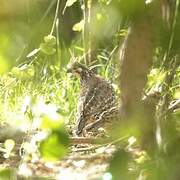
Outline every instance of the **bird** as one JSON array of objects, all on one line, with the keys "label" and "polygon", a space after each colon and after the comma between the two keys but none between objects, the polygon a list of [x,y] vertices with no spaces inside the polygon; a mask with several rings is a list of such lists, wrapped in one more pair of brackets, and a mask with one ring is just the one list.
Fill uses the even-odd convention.
[{"label": "bird", "polygon": [[73,61],[68,67],[66,72],[74,74],[80,79],[80,92],[78,100],[77,117],[77,122],[76,130],[75,132],[77,136],[81,136],[85,133],[82,133],[88,131],[95,129],[97,129],[100,127],[105,123],[105,119],[111,119],[111,113],[115,111],[116,107],[116,98],[114,89],[111,82],[93,72],[93,71],[83,64],[77,61]]}]

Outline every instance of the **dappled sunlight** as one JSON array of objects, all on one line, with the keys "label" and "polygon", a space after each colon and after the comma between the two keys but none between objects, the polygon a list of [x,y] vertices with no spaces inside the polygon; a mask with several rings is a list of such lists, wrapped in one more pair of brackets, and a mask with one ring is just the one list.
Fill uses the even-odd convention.
[{"label": "dappled sunlight", "polygon": [[180,65],[180,36],[179,32],[180,22],[180,0],[170,1],[163,0],[158,2],[150,0],[100,0],[96,1],[88,0],[84,1],[72,0],[40,0],[36,1],[24,0],[2,0],[0,8],[0,118],[0,180],[28,179],[89,180],[97,179],[104,180],[180,180],[179,170],[180,164],[180,146],[179,142],[180,132]]}]

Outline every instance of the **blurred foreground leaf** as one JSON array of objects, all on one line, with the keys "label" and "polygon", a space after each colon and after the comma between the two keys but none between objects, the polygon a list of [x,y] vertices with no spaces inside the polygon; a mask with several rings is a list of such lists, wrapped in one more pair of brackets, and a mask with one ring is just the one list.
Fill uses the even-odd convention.
[{"label": "blurred foreground leaf", "polygon": [[13,150],[13,149],[15,145],[15,144],[14,140],[10,139],[7,139],[4,143],[4,144],[6,151],[5,155],[4,156],[5,158],[9,158],[10,155],[12,150]]},{"label": "blurred foreground leaf", "polygon": [[7,61],[4,57],[0,55],[0,74],[2,74],[8,71],[9,69],[9,65]]},{"label": "blurred foreground leaf", "polygon": [[41,128],[44,129],[56,129],[60,127],[64,127],[64,123],[62,119],[61,120],[58,114],[57,117],[55,113],[54,117],[52,117],[49,115],[43,115],[42,119]]},{"label": "blurred foreground leaf", "polygon": [[112,159],[110,164],[109,171],[112,175],[113,178],[111,179],[116,180],[129,180],[131,179],[128,171],[128,163],[130,159],[129,155],[125,150],[121,149],[119,149],[114,155],[113,159]]},{"label": "blurred foreground leaf", "polygon": [[64,129],[60,129],[58,130],[54,130],[49,134],[47,138],[40,143],[40,147],[39,149],[42,156],[45,160],[55,161],[60,159],[64,157],[67,154],[68,150],[69,141],[68,136],[65,130]]},{"label": "blurred foreground leaf", "polygon": [[16,175],[15,170],[11,169],[0,169],[0,179],[3,180],[12,180],[17,179]]}]

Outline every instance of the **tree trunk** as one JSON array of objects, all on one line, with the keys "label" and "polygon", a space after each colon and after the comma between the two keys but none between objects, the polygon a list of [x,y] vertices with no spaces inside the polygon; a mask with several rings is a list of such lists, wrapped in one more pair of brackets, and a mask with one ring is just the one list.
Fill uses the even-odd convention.
[{"label": "tree trunk", "polygon": [[155,126],[154,117],[152,117],[152,113],[150,109],[144,107],[141,103],[141,98],[144,87],[147,81],[147,75],[152,64],[153,50],[154,43],[153,40],[153,33],[152,26],[151,22],[145,14],[141,16],[136,18],[132,23],[129,29],[128,35],[123,45],[121,52],[121,72],[120,81],[121,95],[122,111],[125,116],[126,121],[130,119],[136,122],[140,130],[141,145],[143,148],[150,149],[154,147],[155,143]]}]

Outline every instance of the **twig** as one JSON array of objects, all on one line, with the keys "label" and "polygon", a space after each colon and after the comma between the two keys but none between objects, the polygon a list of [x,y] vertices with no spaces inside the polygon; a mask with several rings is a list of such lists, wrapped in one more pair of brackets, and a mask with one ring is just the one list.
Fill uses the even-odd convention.
[{"label": "twig", "polygon": [[97,141],[98,139],[99,141],[99,145],[100,143],[100,142],[99,138],[95,138],[81,137],[71,137],[70,140],[71,144],[98,144]]},{"label": "twig", "polygon": [[73,156],[75,155],[69,156],[63,159],[64,160],[75,160],[75,161],[79,160],[83,159],[81,160],[86,160],[90,161],[90,160],[94,161],[94,160],[102,158],[100,159],[104,158],[102,159],[107,159],[113,156],[112,155],[111,153],[102,154],[98,154],[96,153],[94,154],[85,154],[81,155],[83,154],[78,154],[78,156]]},{"label": "twig", "polygon": [[[80,148],[76,148],[76,149],[72,151],[74,152],[80,152],[89,151],[93,151],[101,147],[106,146],[108,147],[118,143],[127,139],[129,136],[125,136],[114,140],[113,142],[112,139],[109,138],[105,139],[109,142],[103,143],[102,143],[98,145],[91,147]],[[92,138],[91,144],[92,144],[93,141],[95,145],[96,143],[96,139],[98,143],[99,140],[100,142],[100,138]],[[88,139],[89,141],[91,138],[83,138],[85,141],[83,142],[87,142]],[[83,144],[81,140],[81,143],[78,144]],[[82,141],[82,137],[81,139]],[[86,144],[88,143],[84,143]]]},{"label": "twig", "polygon": [[82,148],[76,148],[71,151],[76,152],[84,152],[87,151],[85,152],[89,151],[93,151],[100,147],[101,147],[101,145],[97,145],[97,146],[86,147]]}]

